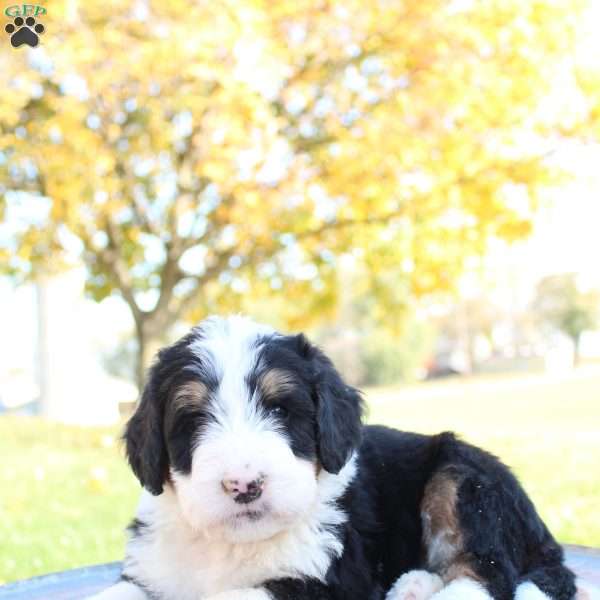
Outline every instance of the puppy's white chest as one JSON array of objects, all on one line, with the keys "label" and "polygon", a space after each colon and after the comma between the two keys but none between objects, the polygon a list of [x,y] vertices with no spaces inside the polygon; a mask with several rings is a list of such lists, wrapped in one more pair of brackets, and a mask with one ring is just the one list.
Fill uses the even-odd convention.
[{"label": "puppy's white chest", "polygon": [[249,551],[243,555],[229,544],[202,540],[196,540],[186,543],[172,541],[164,542],[157,548],[160,559],[167,567],[168,571],[158,584],[158,588],[168,591],[167,597],[195,600],[208,597],[227,590],[249,586],[259,582],[263,571],[253,555]]},{"label": "puppy's white chest", "polygon": [[343,553],[343,542],[337,530],[347,521],[347,514],[337,505],[337,500],[354,477],[356,470],[356,457],[352,457],[339,474],[335,475],[322,471],[319,477],[318,493],[315,501],[298,520],[279,533],[266,539],[243,543],[233,543],[217,531],[206,530],[201,534],[195,533],[183,517],[174,493],[166,490],[159,498],[144,492],[138,510],[138,520],[146,525],[128,543],[124,572],[160,597],[182,600],[202,600],[222,592],[253,587],[274,579],[302,577],[324,581],[332,561]]},{"label": "puppy's white chest", "polygon": [[340,552],[339,541],[327,531],[322,531],[309,522],[299,524],[291,530],[264,542],[240,544],[202,538],[192,540],[183,538],[156,536],[149,536],[130,545],[130,556],[135,559],[136,566],[127,570],[151,587],[168,598],[174,597],[183,600],[199,600],[228,590],[253,587],[272,579],[302,575],[324,580],[332,556]]}]

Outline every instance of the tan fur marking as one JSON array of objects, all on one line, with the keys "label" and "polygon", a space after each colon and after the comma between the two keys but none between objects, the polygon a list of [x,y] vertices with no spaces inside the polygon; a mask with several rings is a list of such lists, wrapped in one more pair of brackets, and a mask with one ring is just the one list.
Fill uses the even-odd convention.
[{"label": "tan fur marking", "polygon": [[177,388],[174,398],[174,402],[177,407],[190,406],[196,406],[203,403],[207,399],[208,393],[208,389],[203,383],[196,381],[191,381]]},{"label": "tan fur marking", "polygon": [[463,539],[456,510],[459,482],[451,473],[441,471],[433,476],[426,486],[421,506],[421,512],[423,524],[423,538],[429,568],[441,572],[445,571],[452,566],[453,561],[461,553],[463,546]]},{"label": "tan fur marking", "polygon": [[446,584],[456,579],[463,578],[468,578],[482,583],[483,581],[467,563],[457,562],[450,565],[441,575],[444,582]]},{"label": "tan fur marking", "polygon": [[271,369],[264,374],[260,379],[259,386],[263,395],[267,397],[272,397],[290,390],[294,386],[295,382],[292,374],[287,371],[280,369]]}]

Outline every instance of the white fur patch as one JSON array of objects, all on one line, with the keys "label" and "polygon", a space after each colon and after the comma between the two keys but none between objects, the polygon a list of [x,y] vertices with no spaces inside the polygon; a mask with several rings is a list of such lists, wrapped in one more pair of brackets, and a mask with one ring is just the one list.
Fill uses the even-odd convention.
[{"label": "white fur patch", "polygon": [[[515,595],[515,600],[551,600],[553,599],[540,590],[533,582],[528,581],[518,585]],[[600,589],[579,578],[576,580],[577,592],[575,600],[600,600]]]},{"label": "white fur patch", "polygon": [[436,574],[421,570],[413,570],[402,575],[394,584],[386,596],[386,600],[427,600],[443,588],[443,580]]},{"label": "white fur patch", "polygon": [[90,597],[86,600],[147,600],[147,596],[140,588],[129,582],[122,581],[101,592],[100,593]]},{"label": "white fur patch", "polygon": [[518,586],[515,593],[515,600],[552,600],[549,596],[544,593],[532,582],[526,581]]},{"label": "white fur patch", "polygon": [[492,600],[492,598],[484,587],[472,579],[466,578],[459,578],[451,582],[439,592],[432,596],[432,600]]},{"label": "white fur patch", "polygon": [[[234,543],[251,542],[269,538],[287,528],[303,518],[312,505],[317,493],[315,466],[312,462],[300,459],[294,455],[285,437],[275,431],[259,430],[260,424],[240,423],[228,431],[219,431],[218,424],[194,450],[190,475],[172,471],[171,475],[182,514],[191,528],[198,532],[211,531],[211,536],[225,538]],[[249,505],[236,503],[231,496],[223,492],[221,481],[229,479],[243,479],[252,480],[264,476],[265,486],[261,497]]]},{"label": "white fur patch", "polygon": [[[457,554],[459,547],[450,541],[453,537],[454,532],[448,529],[445,529],[440,531],[432,537],[427,547],[427,564],[430,566],[444,564],[451,561],[453,557]],[[431,519],[430,514],[422,514],[424,526],[427,527]]]},{"label": "white fur patch", "polygon": [[181,508],[173,490],[168,488],[158,497],[143,491],[137,517],[148,524],[141,536],[132,539],[127,546],[125,572],[159,595],[180,600],[196,600],[205,596],[212,600],[212,595],[253,587],[273,578],[305,576],[323,581],[332,559],[341,555],[344,545],[331,530],[332,526],[344,523],[348,517],[337,506],[334,501],[342,495],[356,474],[356,459],[354,455],[337,476],[322,470],[318,477],[315,496],[304,512],[302,517],[288,528],[267,539],[236,543],[211,530],[201,531],[193,530],[183,516]]},{"label": "white fur patch", "polygon": [[221,593],[211,596],[206,600],[272,600],[272,596],[266,591],[258,589],[245,589],[241,590],[235,590]]}]

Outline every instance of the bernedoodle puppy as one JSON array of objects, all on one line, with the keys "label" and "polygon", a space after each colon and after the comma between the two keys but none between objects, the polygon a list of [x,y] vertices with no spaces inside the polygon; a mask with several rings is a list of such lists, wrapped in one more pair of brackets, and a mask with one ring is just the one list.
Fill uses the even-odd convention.
[{"label": "bernedoodle puppy", "polygon": [[421,600],[571,600],[577,595],[573,574],[563,563],[563,554],[513,474],[493,456],[457,439],[450,433],[430,436],[406,433],[379,426],[363,426],[361,393],[344,383],[331,361],[302,335],[283,335],[242,317],[209,318],[175,344],[160,351],[150,373],[139,406],[126,427],[125,438],[129,464],[145,489],[131,528],[120,582],[95,597],[104,600]]}]

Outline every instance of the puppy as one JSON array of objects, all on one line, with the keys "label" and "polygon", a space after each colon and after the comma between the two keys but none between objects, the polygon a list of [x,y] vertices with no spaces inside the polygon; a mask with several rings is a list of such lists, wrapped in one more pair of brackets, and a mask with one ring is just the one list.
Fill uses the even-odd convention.
[{"label": "puppy", "polygon": [[209,318],[174,345],[160,351],[150,373],[139,406],[126,427],[125,437],[128,459],[144,490],[128,543],[120,582],[95,597],[102,600],[421,600],[570,600],[575,597],[574,575],[563,563],[563,553],[514,476],[494,456],[456,439],[450,432],[430,437],[361,424],[362,404],[360,393],[344,383],[329,359],[302,335],[286,336],[241,317]]}]

